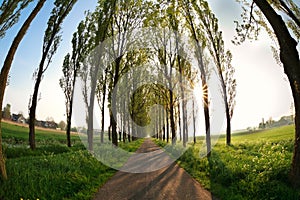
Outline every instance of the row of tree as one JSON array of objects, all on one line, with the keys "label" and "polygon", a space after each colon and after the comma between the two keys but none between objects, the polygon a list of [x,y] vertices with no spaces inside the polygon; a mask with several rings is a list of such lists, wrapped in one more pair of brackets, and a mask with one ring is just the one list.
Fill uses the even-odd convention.
[{"label": "row of tree", "polygon": [[[161,103],[166,111],[163,122],[159,127],[164,127],[165,137],[169,142],[169,134],[175,144],[177,130],[175,122],[178,121],[178,127],[182,126],[179,133],[185,146],[188,136],[187,96],[184,85],[196,85],[197,79],[195,71],[192,66],[191,62],[184,53],[184,47],[181,40],[182,35],[189,35],[196,51],[191,53],[196,55],[201,82],[203,87],[203,99],[208,152],[212,151],[210,145],[209,99],[207,83],[209,79],[207,57],[211,56],[217,68],[217,72],[221,83],[227,120],[227,144],[230,144],[230,120],[233,112],[236,82],[234,78],[234,69],[231,65],[231,55],[229,51],[225,51],[221,33],[218,29],[218,22],[205,1],[193,2],[159,1],[155,3],[151,1],[120,1],[107,3],[103,1],[93,13],[88,13],[85,20],[80,23],[77,31],[73,36],[72,43],[73,49],[72,54],[67,54],[64,60],[63,67],[64,76],[60,80],[60,84],[64,91],[66,99],[67,122],[70,127],[75,86],[77,75],[81,78],[83,85],[82,90],[87,111],[86,118],[88,126],[89,147],[92,151],[94,99],[96,95],[102,114],[102,127],[101,142],[103,142],[104,120],[104,106],[107,95],[110,115],[110,123],[109,132],[114,145],[118,145],[117,134],[117,127],[123,132],[127,132],[134,136],[141,134],[129,120],[141,125],[145,125],[151,122],[147,113],[152,105]],[[150,27],[158,28],[149,39],[142,35],[143,41],[131,40],[135,30]],[[140,89],[136,86],[141,82],[146,81],[144,77],[151,77],[150,71],[160,75],[164,82],[151,84]],[[139,41],[149,46],[150,50],[140,49]],[[180,95],[175,95],[174,91],[178,84],[180,88],[179,90]],[[127,96],[127,102],[117,96],[122,94]],[[136,67],[148,65],[143,72]],[[116,87],[124,78],[123,88]],[[174,78],[177,71],[180,76]],[[130,112],[126,116],[126,107]],[[203,53],[207,48],[210,53]],[[203,22],[199,26],[198,21]],[[68,141],[70,135],[68,130]],[[188,83],[183,82],[187,79]],[[130,106],[126,105],[130,102]]]}]

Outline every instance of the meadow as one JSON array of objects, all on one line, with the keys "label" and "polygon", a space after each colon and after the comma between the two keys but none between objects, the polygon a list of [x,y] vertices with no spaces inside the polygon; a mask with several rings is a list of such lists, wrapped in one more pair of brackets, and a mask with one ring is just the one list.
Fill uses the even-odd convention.
[{"label": "meadow", "polygon": [[211,158],[199,158],[200,143],[191,146],[178,160],[179,165],[185,169],[188,173],[202,184],[206,188],[219,198],[224,200],[263,199],[300,199],[300,192],[291,188],[288,178],[292,158],[294,139],[294,126],[291,125],[273,129],[254,132],[250,132],[233,134],[231,146],[226,146],[224,137],[220,138],[212,151]]},{"label": "meadow", "polygon": [[[88,152],[82,143],[78,135],[73,134],[71,137],[73,146],[69,149],[66,144],[66,137],[64,133],[42,130],[37,130],[36,135],[37,149],[33,151],[28,147],[28,128],[6,123],[2,123],[4,151],[6,158],[6,162],[8,177],[7,181],[0,180],[0,199],[6,200],[15,199],[28,199],[32,200],[41,199],[91,199],[100,186],[104,184],[117,171],[102,164]],[[141,144],[143,140],[138,140],[129,144],[120,143],[120,146],[127,151],[135,151]]]},{"label": "meadow", "polygon": [[[212,152],[211,159],[198,157],[202,144],[202,138],[198,138],[195,145],[191,143],[186,152],[176,161],[182,167],[204,187],[211,191],[217,198],[226,200],[239,199],[300,199],[300,192],[291,188],[288,178],[293,149],[294,135],[294,126],[287,126],[263,131],[232,134],[232,146],[225,146],[225,137],[220,137]],[[14,199],[92,199],[95,192],[117,171],[102,164],[86,150],[78,135],[72,133],[72,148],[67,148],[66,143],[66,137],[64,133],[42,130],[36,130],[37,149],[33,151],[28,148],[28,128],[6,123],[2,123],[4,151],[5,152],[7,169],[9,179],[6,181],[0,180],[0,198],[5,200]],[[131,152],[135,151],[144,140],[138,140],[129,144],[119,143],[122,148]],[[159,145],[164,146],[164,142],[155,140]]]}]

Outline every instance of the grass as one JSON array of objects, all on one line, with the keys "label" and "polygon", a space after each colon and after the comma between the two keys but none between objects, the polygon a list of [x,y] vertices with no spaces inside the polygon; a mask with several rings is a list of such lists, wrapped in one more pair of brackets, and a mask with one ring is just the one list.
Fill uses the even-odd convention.
[{"label": "grass", "polygon": [[[291,189],[288,179],[293,149],[294,133],[294,126],[287,126],[273,129],[255,132],[239,133],[232,136],[232,146],[225,146],[225,138],[221,137],[213,149],[211,159],[200,158],[199,154],[201,147],[200,137],[197,144],[192,146],[178,159],[178,163],[192,176],[217,197],[224,200],[239,199],[300,199],[300,191]],[[0,199],[91,199],[100,186],[104,184],[116,171],[104,165],[88,152],[77,135],[72,135],[72,148],[66,147],[66,138],[65,134],[40,130],[36,131],[37,148],[34,152],[28,148],[28,128],[2,123],[3,131],[4,150],[7,160],[7,170],[9,178],[7,181],[0,180]],[[143,140],[138,140],[128,144],[120,143],[119,146],[126,151],[133,152],[142,144]],[[164,146],[165,142],[157,141],[159,145]],[[99,141],[94,147],[100,146]]]},{"label": "grass", "polygon": [[294,134],[295,128],[294,130],[294,125],[288,125],[290,126],[285,126],[277,128],[274,128],[270,129],[251,132],[245,132],[241,133],[233,134],[232,141],[233,143],[238,142],[253,141],[257,141],[258,139],[261,141],[273,141],[290,140],[294,140]]},{"label": "grass", "polygon": [[97,190],[100,185],[104,184],[106,180],[114,174],[115,170],[109,168],[103,165],[94,158],[86,151],[81,150],[79,151],[66,153],[37,156],[32,157],[30,156],[11,159],[7,160],[7,167],[9,179],[1,184],[0,196],[5,199],[74,199],[91,199],[93,195]]},{"label": "grass", "polygon": [[[3,143],[9,145],[23,145],[28,143],[28,127],[19,126],[15,124],[11,124],[3,122],[2,124],[2,128],[3,136],[2,134]],[[49,143],[51,144],[55,143],[66,144],[66,135],[60,132],[50,131],[37,129],[36,132],[36,142],[41,145]],[[71,142],[74,144],[78,142],[80,143],[80,139],[78,135],[72,134],[71,137]]]},{"label": "grass", "polygon": [[201,183],[204,187],[208,189],[217,197],[224,200],[241,199],[300,199],[300,191],[294,190],[291,187],[288,180],[288,175],[290,168],[293,149],[294,126],[287,126],[274,129],[249,133],[241,133],[232,136],[232,146],[225,146],[225,137],[221,137],[212,150],[212,154],[210,159],[198,157],[201,146],[201,142],[191,146],[178,160],[179,165],[185,169],[189,174]]},{"label": "grass", "polygon": [[[4,150],[6,158],[7,173],[9,177],[7,181],[0,180],[0,199],[10,200],[11,199],[92,199],[96,191],[117,171],[104,165],[100,162],[92,155],[87,151],[77,135],[72,135],[72,140],[73,146],[70,148],[66,147],[66,138],[65,134],[42,130],[37,130],[36,135],[37,149],[33,151],[28,148],[28,128],[10,124],[2,123],[3,131]],[[128,144],[120,143],[120,147],[128,151],[135,151],[141,144],[143,140],[138,140]]]}]

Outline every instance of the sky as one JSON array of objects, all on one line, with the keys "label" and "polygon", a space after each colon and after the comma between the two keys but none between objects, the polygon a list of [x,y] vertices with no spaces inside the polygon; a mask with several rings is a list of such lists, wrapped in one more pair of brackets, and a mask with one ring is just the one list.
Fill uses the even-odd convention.
[{"label": "sky", "polygon": [[[233,61],[232,63],[236,70],[235,76],[237,81],[237,88],[236,105],[232,121],[232,129],[235,130],[256,126],[261,122],[263,117],[266,120],[271,117],[276,120],[282,116],[291,114],[292,95],[287,78],[283,71],[282,67],[278,65],[273,57],[271,50],[271,46],[272,42],[266,34],[262,32],[258,41],[247,41],[241,45],[235,46],[231,42],[235,34],[235,27],[234,20],[240,19],[241,10],[240,5],[233,0],[208,0],[209,4],[219,20],[219,26],[223,33],[226,49],[230,49],[233,55]],[[39,63],[41,56],[41,50],[44,32],[46,27],[48,18],[52,8],[52,1],[47,1],[45,6],[33,22],[17,51],[10,73],[10,78],[9,85],[6,90],[3,106],[9,103],[13,113],[23,112],[25,116],[28,116],[28,105],[30,96],[33,92],[33,83],[32,75]],[[48,117],[53,117],[55,121],[65,120],[65,114],[64,95],[59,85],[59,79],[62,75],[61,68],[64,56],[71,51],[71,41],[72,35],[78,24],[84,17],[84,11],[90,9],[92,11],[96,4],[96,0],[79,0],[63,24],[62,42],[49,68],[45,74],[40,87],[41,99],[38,103],[37,112],[37,119],[44,120]],[[17,31],[33,6],[33,4],[22,13],[19,23],[7,32],[5,38],[0,39],[0,63],[2,64],[8,49]]]}]

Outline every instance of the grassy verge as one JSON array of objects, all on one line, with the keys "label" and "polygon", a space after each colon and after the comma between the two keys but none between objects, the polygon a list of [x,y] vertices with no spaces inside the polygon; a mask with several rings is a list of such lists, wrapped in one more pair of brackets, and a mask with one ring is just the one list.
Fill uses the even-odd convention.
[{"label": "grassy verge", "polygon": [[213,147],[212,155],[210,159],[199,157],[199,150],[201,147],[201,143],[191,146],[178,160],[179,165],[185,169],[190,175],[200,182],[203,186],[211,191],[217,197],[224,200],[241,199],[300,199],[300,192],[292,189],[288,181],[288,175],[291,163],[293,148],[294,126],[289,126],[276,129],[268,130],[249,134],[247,133],[232,136],[233,146],[225,146],[225,138],[220,138],[217,144]]},{"label": "grassy verge", "polygon": [[115,173],[115,170],[109,168],[103,165],[94,158],[86,151],[80,149],[80,151],[58,154],[35,156],[29,156],[11,159],[8,159],[7,164],[7,169],[9,178],[8,181],[1,182],[0,197],[7,199],[76,199],[91,199],[94,193],[97,191],[98,187],[105,183],[105,181]]},{"label": "grassy verge", "polygon": [[[11,199],[91,199],[100,186],[104,184],[116,171],[106,166],[101,163],[85,149],[78,136],[72,134],[72,139],[73,147],[67,148],[65,142],[66,138],[65,134],[45,131],[37,131],[37,149],[33,151],[29,149],[27,144],[28,138],[28,128],[9,124],[3,123],[4,150],[7,161],[6,160],[7,171],[9,179],[6,181],[0,180],[0,199],[10,200]],[[128,151],[134,151],[142,144],[142,139],[131,143],[120,143],[120,147]]]}]

